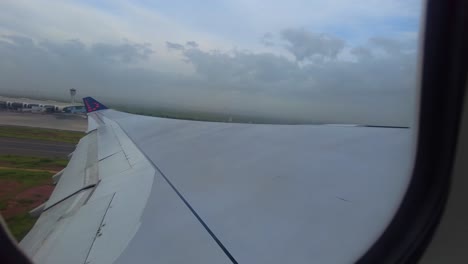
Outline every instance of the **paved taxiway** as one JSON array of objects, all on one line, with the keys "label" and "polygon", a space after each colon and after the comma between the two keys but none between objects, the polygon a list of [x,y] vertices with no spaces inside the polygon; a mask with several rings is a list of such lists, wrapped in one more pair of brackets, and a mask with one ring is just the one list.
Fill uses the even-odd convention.
[{"label": "paved taxiway", "polygon": [[9,112],[11,111],[0,111],[0,125],[6,125],[25,126],[34,127],[55,129],[76,131],[80,131],[84,132],[87,128],[87,121],[86,116],[59,113],[55,114],[35,113]]},{"label": "paved taxiway", "polygon": [[52,158],[56,157],[65,158],[67,157],[69,153],[73,152],[75,148],[75,144],[62,142],[48,141],[28,139],[6,138],[0,138],[0,154],[20,155]]}]

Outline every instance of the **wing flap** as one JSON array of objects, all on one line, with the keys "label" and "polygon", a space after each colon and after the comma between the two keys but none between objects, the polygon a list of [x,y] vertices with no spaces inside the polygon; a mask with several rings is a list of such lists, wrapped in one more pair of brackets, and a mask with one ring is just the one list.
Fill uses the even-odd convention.
[{"label": "wing flap", "polygon": [[20,243],[20,247],[24,250],[26,254],[36,261],[40,256],[42,254],[47,254],[50,250],[56,237],[58,237],[62,230],[64,225],[68,223],[68,219],[74,215],[85,202],[92,190],[87,189],[72,196],[42,213],[31,230],[23,239]]},{"label": "wing flap", "polygon": [[95,240],[101,235],[100,230],[103,219],[109,207],[113,197],[113,193],[99,199],[81,206],[77,212],[71,217],[64,220],[65,223],[55,230],[54,236],[50,236],[46,242],[42,247],[49,247],[49,249],[40,251],[34,256],[34,260],[38,263],[60,264],[65,263],[85,263],[91,248]]},{"label": "wing flap", "polygon": [[74,152],[68,165],[64,170],[56,186],[54,191],[49,199],[46,203],[45,209],[49,208],[66,198],[83,189],[91,187],[97,183],[98,179],[96,168],[97,164],[97,137],[96,132],[92,132],[81,139]]}]

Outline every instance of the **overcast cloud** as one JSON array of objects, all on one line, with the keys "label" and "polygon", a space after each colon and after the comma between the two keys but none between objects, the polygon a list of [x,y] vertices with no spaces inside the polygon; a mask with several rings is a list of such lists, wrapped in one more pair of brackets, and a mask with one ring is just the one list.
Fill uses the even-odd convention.
[{"label": "overcast cloud", "polygon": [[308,59],[312,59],[315,57],[330,59],[335,59],[340,51],[342,51],[345,46],[345,41],[334,36],[323,33],[319,34],[315,34],[307,31],[303,29],[286,29],[281,32],[282,38],[288,42],[287,48],[295,57],[298,61],[302,61]]},{"label": "overcast cloud", "polygon": [[[283,3],[272,4],[271,10],[256,10],[246,3],[224,1],[223,7],[228,9],[224,20],[209,21],[211,13],[201,9],[182,15],[186,7],[181,7],[178,15],[168,5],[152,6],[121,1],[114,4],[80,4],[49,1],[59,6],[55,11],[19,1],[0,2],[0,9],[8,11],[0,13],[0,93],[66,99],[69,88],[77,88],[80,96],[93,96],[109,104],[144,105],[148,108],[155,106],[178,110],[259,116],[302,122],[359,123],[386,125],[409,125],[415,93],[419,2],[380,1],[374,10],[350,9],[345,18],[354,18],[348,23],[338,16],[341,8],[350,7],[338,0],[337,10],[325,8],[317,15],[323,18],[308,18],[316,9],[296,13],[296,19],[279,11],[294,8],[296,2],[285,8]],[[87,21],[80,25],[68,23],[67,15]],[[278,25],[275,19],[265,16],[265,12],[282,17],[286,23]],[[393,11],[402,6],[406,6],[407,13]],[[239,30],[231,30],[234,22],[238,23]],[[94,21],[100,23],[91,28],[87,24]],[[387,13],[377,8],[387,6]],[[301,3],[312,7],[320,4]],[[204,6],[214,10],[220,6]],[[63,23],[51,25],[60,19]],[[18,14],[28,14],[26,19]],[[144,17],[146,23],[139,22]]]}]

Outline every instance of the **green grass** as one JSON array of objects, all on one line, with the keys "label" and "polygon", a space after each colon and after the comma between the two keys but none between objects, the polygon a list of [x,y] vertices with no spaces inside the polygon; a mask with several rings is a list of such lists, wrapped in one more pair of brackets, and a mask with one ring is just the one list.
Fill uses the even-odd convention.
[{"label": "green grass", "polygon": [[0,210],[3,210],[7,208],[7,201],[5,200],[0,200]]},{"label": "green grass", "polygon": [[[40,172],[32,171],[26,171],[19,169],[0,169],[0,185],[3,180],[13,180],[22,184],[18,191],[19,192],[26,190],[31,187],[38,186],[50,183],[51,179],[52,173],[39,171]],[[27,234],[34,224],[37,219],[30,216],[27,211],[25,212],[5,219],[13,236],[19,241]],[[7,195],[0,198],[0,209],[6,209],[9,200],[13,199],[14,195]],[[35,202],[31,199],[18,199],[17,202],[26,208]]]},{"label": "green grass", "polygon": [[[21,184],[17,189],[0,197],[0,210],[6,210],[9,202],[15,199],[16,194],[36,186],[40,186],[46,184],[50,184],[53,173],[47,171],[52,171],[59,170],[65,167],[68,163],[67,159],[33,157],[12,155],[0,155],[0,167],[5,167],[0,169],[0,185],[5,181],[14,181]],[[9,126],[0,126],[0,137],[5,137],[25,139],[32,139],[52,141],[65,142],[76,144],[85,134],[81,132],[65,131],[49,129]],[[35,196],[16,200],[18,206],[24,208],[24,212],[18,214],[5,219],[13,236],[19,241],[26,235],[33,226],[37,219],[32,217],[28,213],[29,209],[34,202],[34,198],[40,198]],[[43,171],[33,171],[35,170],[45,170]]]},{"label": "green grass", "polygon": [[31,217],[27,212],[22,214],[14,216],[6,220],[8,226],[10,231],[17,241],[20,241],[29,231],[33,226],[37,219],[32,217]]},{"label": "green grass", "polygon": [[25,169],[52,169],[60,167],[65,167],[68,163],[68,159],[48,158],[32,157],[28,156],[6,155],[0,155],[0,166],[7,167],[11,167]]},{"label": "green grass", "polygon": [[23,185],[24,189],[39,185],[50,182],[51,178],[53,174],[45,171],[26,171],[18,169],[0,169],[0,180],[7,180],[18,181]]},{"label": "green grass", "polygon": [[40,128],[25,127],[13,126],[0,126],[0,137],[18,138],[25,139],[32,139],[52,141],[72,143],[76,144],[84,136],[83,132],[70,131],[50,129]]}]

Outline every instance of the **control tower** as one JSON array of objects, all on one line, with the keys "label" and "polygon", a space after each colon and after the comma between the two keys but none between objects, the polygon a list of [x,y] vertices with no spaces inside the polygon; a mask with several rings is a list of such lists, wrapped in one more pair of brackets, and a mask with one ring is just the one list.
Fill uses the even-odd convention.
[{"label": "control tower", "polygon": [[75,102],[76,89],[72,88],[71,90],[70,88],[71,103],[72,105],[76,103]]}]

